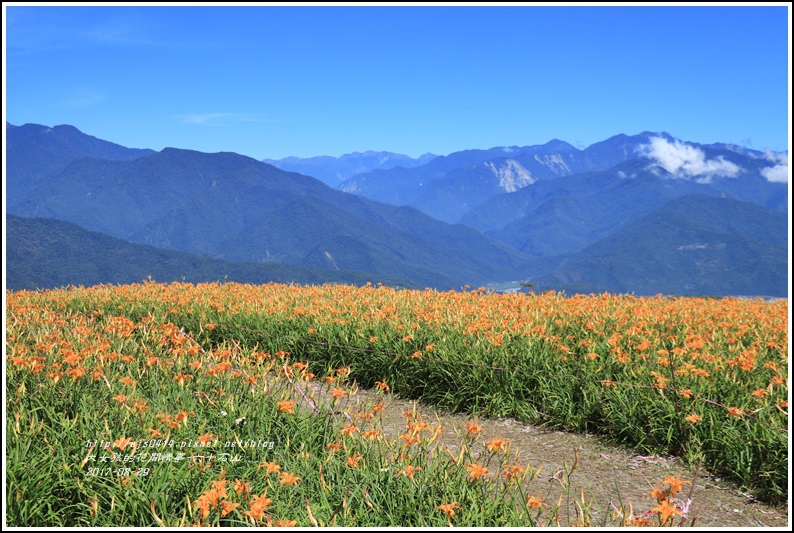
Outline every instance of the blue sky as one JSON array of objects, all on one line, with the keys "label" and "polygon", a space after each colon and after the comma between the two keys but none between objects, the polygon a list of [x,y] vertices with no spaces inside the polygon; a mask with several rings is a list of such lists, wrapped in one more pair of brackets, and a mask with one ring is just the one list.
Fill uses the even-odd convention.
[{"label": "blue sky", "polygon": [[4,117],[11,124],[73,125],[88,134],[129,147],[160,149],[168,146],[209,152],[232,151],[260,159],[291,156],[338,155],[355,151],[388,150],[416,157],[426,152],[445,155],[463,149],[541,144],[557,137],[582,148],[616,134],[663,130],[680,139],[702,143],[730,142],[758,149],[788,150],[790,129],[789,12],[787,5],[698,7],[694,6],[427,6],[144,6],[66,7],[24,6],[4,3]]}]

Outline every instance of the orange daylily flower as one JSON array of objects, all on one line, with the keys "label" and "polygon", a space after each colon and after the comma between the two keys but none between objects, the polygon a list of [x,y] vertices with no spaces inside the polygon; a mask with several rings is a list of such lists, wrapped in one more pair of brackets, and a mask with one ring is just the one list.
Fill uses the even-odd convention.
[{"label": "orange daylily flower", "polygon": [[691,486],[691,481],[682,480],[680,479],[678,473],[675,477],[671,476],[665,478],[662,483],[665,485],[669,485],[669,494],[673,495],[677,494],[683,490],[683,485],[687,484]]},{"label": "orange daylily flower", "polygon": [[405,446],[407,447],[417,443],[421,441],[420,440],[419,438],[411,434],[403,434],[399,435],[398,439],[400,440],[404,440],[405,442]]},{"label": "orange daylily flower", "polygon": [[702,420],[702,418],[698,415],[694,413],[684,418],[684,419],[692,424],[693,424]]},{"label": "orange daylily flower", "polygon": [[359,463],[362,458],[359,454],[356,453],[355,455],[347,458],[346,465],[353,468],[357,469],[360,467]]},{"label": "orange daylily flower", "polygon": [[672,506],[666,499],[659,502],[658,505],[651,509],[651,512],[659,515],[661,524],[664,525],[672,515],[684,516],[677,508],[674,503]]},{"label": "orange daylily flower", "polygon": [[343,429],[339,430],[339,434],[340,433],[347,436],[352,436],[352,433],[359,431],[358,427],[352,424],[348,423],[347,422],[343,428]]},{"label": "orange daylily flower", "polygon": [[407,424],[407,428],[411,435],[417,435],[421,432],[428,427],[426,423],[420,420],[409,422]]},{"label": "orange daylily flower", "polygon": [[185,426],[187,426],[188,417],[191,415],[196,414],[192,411],[183,411],[175,415],[176,421],[184,423]]},{"label": "orange daylily flower", "polygon": [[294,400],[288,400],[286,401],[281,401],[277,402],[279,412],[285,412],[293,415],[296,403]]},{"label": "orange daylily flower", "polygon": [[472,463],[467,465],[467,467],[470,471],[469,476],[470,479],[478,479],[483,476],[488,476],[489,470],[481,465],[476,463]]},{"label": "orange daylily flower", "polygon": [[296,369],[301,372],[309,367],[308,366],[307,364],[302,362],[297,362],[292,364],[290,368],[293,370]]},{"label": "orange daylily flower", "polygon": [[437,506],[436,510],[439,510],[445,513],[448,518],[454,518],[455,510],[461,508],[459,503],[456,501],[446,504],[442,504]]},{"label": "orange daylily flower", "polygon": [[211,488],[204,492],[194,503],[194,508],[201,511],[202,519],[206,519],[212,508],[218,506],[219,500],[225,496],[225,490],[222,492],[215,488]]},{"label": "orange daylily flower", "polygon": [[467,437],[470,438],[473,436],[479,435],[482,431],[482,427],[476,423],[470,421],[463,424],[463,428],[467,430]]},{"label": "orange daylily flower", "polygon": [[253,495],[249,510],[244,513],[255,520],[261,520],[268,507],[272,504],[272,500],[264,494],[262,495]]},{"label": "orange daylily flower", "polygon": [[226,516],[237,508],[240,507],[240,503],[227,501],[222,501],[221,504],[222,509],[221,512],[221,518]]},{"label": "orange daylily flower", "polygon": [[402,475],[409,478],[413,478],[415,472],[423,470],[422,467],[417,467],[407,464],[404,469],[399,471],[396,476]]},{"label": "orange daylily flower", "polygon": [[198,499],[193,502],[194,510],[200,511],[202,520],[205,520],[209,515],[211,511],[211,505],[209,501],[201,495]]},{"label": "orange daylily flower", "polygon": [[251,501],[250,506],[253,510],[254,507],[262,508],[260,509],[264,510],[272,504],[272,500],[266,494],[259,495],[253,494],[251,497]]},{"label": "orange daylily flower", "polygon": [[743,409],[736,407],[729,407],[727,416],[729,417],[733,417],[740,418],[745,414],[743,410]]},{"label": "orange daylily flower", "polygon": [[189,374],[178,374],[178,375],[174,377],[174,381],[175,381],[181,385],[184,385],[185,382],[191,379],[193,379],[193,376]]},{"label": "orange daylily flower", "polygon": [[198,437],[197,441],[205,445],[214,440],[215,440],[216,435],[211,433],[208,433]]},{"label": "orange daylily flower", "polygon": [[531,508],[532,509],[542,508],[543,504],[544,505],[541,498],[533,496],[529,496],[527,500],[527,506]]},{"label": "orange daylily flower", "polygon": [[250,484],[244,481],[238,480],[240,479],[235,479],[234,484],[234,489],[235,493],[239,495],[242,494],[246,494],[250,492],[251,488]]},{"label": "orange daylily flower", "polygon": [[229,496],[226,490],[227,481],[222,479],[218,480],[212,482],[212,490],[214,490],[218,498],[225,498]]},{"label": "orange daylily flower", "polygon": [[508,482],[519,475],[523,473],[525,469],[525,467],[518,465],[505,465],[503,472],[501,476],[507,478]]},{"label": "orange daylily flower", "polygon": [[132,405],[132,406],[136,411],[137,414],[139,414],[148,409],[149,409],[149,405],[143,400],[136,400]]},{"label": "orange daylily flower", "polygon": [[302,478],[298,477],[291,473],[283,472],[280,476],[280,485],[297,485]]},{"label": "orange daylily flower", "polygon": [[501,438],[499,439],[495,438],[490,441],[486,442],[487,449],[492,452],[500,451],[501,450],[505,450],[505,446],[509,443],[509,439],[505,438]]},{"label": "orange daylily flower", "polygon": [[347,392],[343,389],[339,387],[338,387],[331,389],[329,393],[336,400],[337,400],[342,397],[347,395]]},{"label": "orange daylily flower", "polygon": [[82,367],[75,367],[77,368],[73,368],[67,372],[75,381],[81,377],[86,373],[86,369]]},{"label": "orange daylily flower", "polygon": [[379,429],[373,429],[362,432],[361,435],[362,438],[366,438],[372,440],[376,439],[379,436],[381,432]]},{"label": "orange daylily flower", "polygon": [[281,470],[281,466],[280,466],[274,462],[263,462],[258,465],[260,469],[263,465],[266,469],[268,475],[274,473],[278,472]]},{"label": "orange daylily flower", "polygon": [[132,378],[128,376],[124,376],[126,377],[119,379],[119,382],[126,385],[131,386],[137,385],[137,381]]},{"label": "orange daylily flower", "polygon": [[667,490],[663,490],[659,487],[655,487],[651,492],[646,493],[646,496],[651,496],[655,498],[659,503],[667,498],[669,494]]}]

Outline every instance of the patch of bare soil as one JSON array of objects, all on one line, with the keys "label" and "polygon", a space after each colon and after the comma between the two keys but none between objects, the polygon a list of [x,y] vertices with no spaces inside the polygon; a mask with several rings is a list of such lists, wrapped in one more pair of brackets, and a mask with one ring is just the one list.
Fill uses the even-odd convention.
[{"label": "patch of bare soil", "polygon": [[[649,510],[657,503],[647,494],[668,476],[680,475],[683,480],[692,480],[695,472],[676,457],[641,456],[627,449],[616,448],[596,436],[553,431],[531,426],[512,419],[477,419],[483,431],[474,448],[475,453],[484,448],[483,443],[493,438],[510,438],[511,453],[520,453],[520,464],[530,463],[533,471],[541,467],[541,474],[528,486],[532,492],[544,494],[544,501],[557,503],[559,494],[563,494],[563,502],[567,501],[559,479],[564,467],[570,468],[574,461],[574,449],[578,455],[578,467],[570,478],[572,493],[578,495],[583,489],[586,501],[593,500],[593,524],[600,525],[599,517],[610,510],[611,503],[620,508],[619,497],[624,503],[631,502],[636,517]],[[700,468],[692,493],[692,501],[685,525],[690,525],[694,517],[696,527],[718,527],[733,528],[766,527],[790,529],[790,518],[787,506],[773,507],[757,501],[750,495]],[[462,426],[470,417],[451,414],[399,398],[395,395],[360,389],[353,397],[335,406],[336,411],[356,412],[356,405],[370,405],[380,398],[385,407],[383,414],[383,431],[394,438],[404,430],[406,420],[402,412],[414,409],[426,420],[441,422],[442,428],[442,442],[453,452],[459,449]],[[313,400],[305,399],[304,407],[329,401],[326,388],[315,384],[304,390]],[[682,494],[684,498],[689,494],[690,485],[686,485]],[[560,525],[567,526],[563,518]],[[571,520],[577,516],[572,511]]]}]

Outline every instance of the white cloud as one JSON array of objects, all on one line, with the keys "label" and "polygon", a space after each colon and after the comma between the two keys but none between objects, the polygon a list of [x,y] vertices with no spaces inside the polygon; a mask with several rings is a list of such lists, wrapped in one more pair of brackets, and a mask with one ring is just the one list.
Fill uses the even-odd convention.
[{"label": "white cloud", "polygon": [[128,15],[121,18],[115,18],[102,21],[95,26],[86,28],[78,35],[88,43],[94,43],[102,45],[120,45],[129,46],[152,45],[157,44],[154,40],[147,37],[152,28],[148,27],[148,23]]},{"label": "white cloud", "polygon": [[789,177],[788,154],[784,153],[775,154],[771,152],[766,152],[766,159],[775,164],[775,166],[765,168],[761,170],[762,176],[771,182],[780,183],[789,183]]},{"label": "white cloud", "polygon": [[239,122],[257,122],[263,120],[258,115],[231,113],[205,113],[201,114],[180,115],[176,117],[181,121],[188,124],[208,125],[213,126]]},{"label": "white cloud", "polygon": [[640,146],[640,153],[654,160],[660,166],[675,177],[684,179],[695,178],[697,182],[708,183],[715,177],[736,177],[742,170],[738,165],[726,160],[721,156],[715,159],[707,159],[705,153],[701,149],[676,140],[672,142],[660,137],[650,138],[650,144]]},{"label": "white cloud", "polygon": [[109,9],[93,12],[90,16],[84,9],[67,9],[32,6],[13,6],[4,13],[7,19],[8,51],[13,54],[45,53],[57,50],[81,50],[86,47],[123,45],[124,46],[137,46],[158,44],[150,35],[168,35],[168,30],[152,25],[152,17],[145,17],[134,12]]},{"label": "white cloud", "polygon": [[107,96],[105,93],[91,89],[81,88],[83,89],[75,89],[68,94],[63,102],[67,107],[74,108],[82,108],[89,107],[100,104],[107,100]]}]

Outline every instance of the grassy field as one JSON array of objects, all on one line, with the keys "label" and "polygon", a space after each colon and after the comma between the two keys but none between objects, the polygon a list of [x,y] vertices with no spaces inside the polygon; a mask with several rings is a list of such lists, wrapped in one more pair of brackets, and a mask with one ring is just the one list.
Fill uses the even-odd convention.
[{"label": "grassy field", "polygon": [[[480,436],[475,421],[460,427],[459,453],[452,453],[438,440],[439,428],[415,413],[406,412],[403,432],[392,437],[383,432],[378,401],[349,412],[344,403],[359,386],[387,391],[473,416],[511,417],[551,427],[597,432],[644,452],[677,455],[727,476],[768,503],[784,503],[788,492],[788,310],[786,301],[612,296],[566,297],[552,293],[537,295],[393,290],[385,287],[206,284],[145,284],[6,293],[7,523],[16,526],[157,525],[491,526],[592,523],[585,496],[569,493],[567,502],[550,501],[534,470],[509,451],[509,442],[494,438],[474,453],[472,445]],[[618,509],[594,525],[673,525],[685,518],[684,495],[689,481],[671,477],[659,481],[646,510]],[[578,465],[574,456],[561,479],[563,485]]]}]

